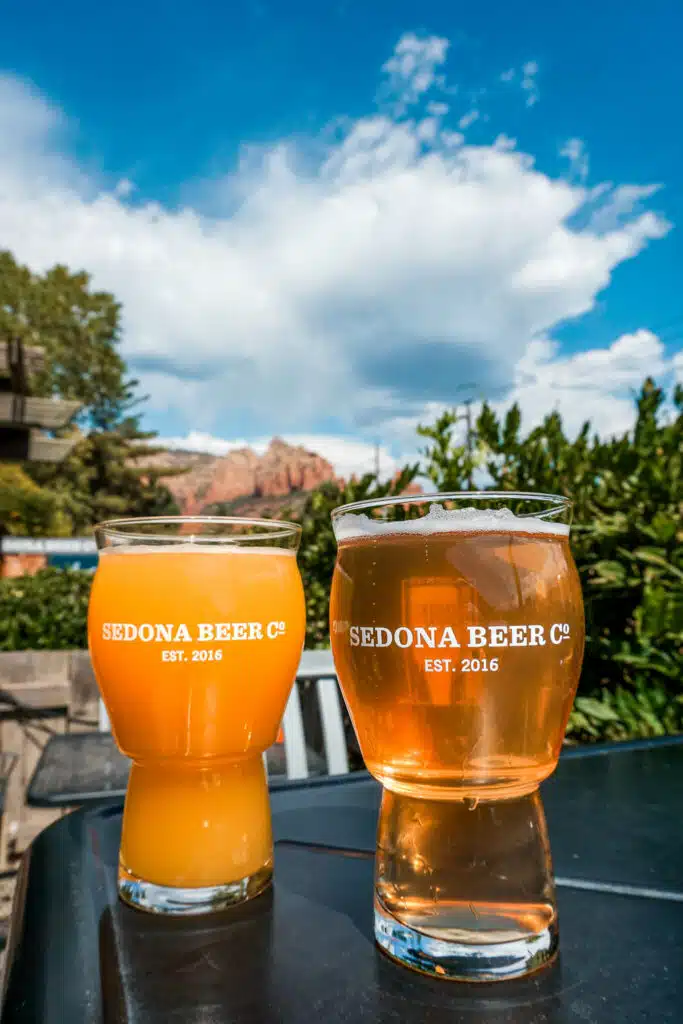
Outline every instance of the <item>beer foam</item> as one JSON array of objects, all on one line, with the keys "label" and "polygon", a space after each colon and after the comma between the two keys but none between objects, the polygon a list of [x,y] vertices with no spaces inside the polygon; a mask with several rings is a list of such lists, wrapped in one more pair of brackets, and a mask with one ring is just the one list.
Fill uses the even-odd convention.
[{"label": "beer foam", "polygon": [[277,556],[296,556],[296,551],[290,548],[283,548],[272,546],[251,546],[223,541],[212,544],[205,543],[201,544],[183,541],[176,543],[163,542],[157,545],[133,544],[115,544],[104,548],[99,551],[100,556],[143,554],[147,555],[156,554],[184,554],[195,553],[217,555],[224,555],[253,554]]},{"label": "beer foam", "polygon": [[427,514],[418,519],[402,521],[393,521],[373,519],[363,513],[344,513],[334,520],[335,535],[338,541],[369,537],[393,535],[451,533],[511,533],[546,534],[556,536],[569,536],[569,525],[547,521],[539,517],[515,515],[510,508],[494,509],[482,509],[472,506],[448,509],[438,504],[431,504]]}]

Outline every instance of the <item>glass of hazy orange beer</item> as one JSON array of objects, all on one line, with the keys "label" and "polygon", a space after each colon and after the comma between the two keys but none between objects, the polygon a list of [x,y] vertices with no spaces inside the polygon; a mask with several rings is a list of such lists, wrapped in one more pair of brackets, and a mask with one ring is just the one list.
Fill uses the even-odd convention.
[{"label": "glass of hazy orange beer", "polygon": [[481,492],[397,497],[345,506],[332,513],[338,549],[331,599],[331,639],[338,674],[368,770],[383,784],[375,870],[375,935],[379,946],[395,960],[428,974],[474,982],[522,976],[551,960],[558,944],[557,913],[546,826],[538,786],[555,769],[579,677],[584,643],[583,608],[578,575],[569,547],[570,502],[554,495]]},{"label": "glass of hazy orange beer", "polygon": [[193,914],[221,908],[254,897],[270,883],[272,872],[271,819],[263,752],[274,742],[301,656],[305,626],[304,597],[296,559],[301,530],[293,523],[216,517],[180,517],[111,521],[96,528],[99,558],[89,606],[88,629],[93,666],[119,748],[133,760],[124,809],[118,883],[121,897],[135,907],[158,913]]}]

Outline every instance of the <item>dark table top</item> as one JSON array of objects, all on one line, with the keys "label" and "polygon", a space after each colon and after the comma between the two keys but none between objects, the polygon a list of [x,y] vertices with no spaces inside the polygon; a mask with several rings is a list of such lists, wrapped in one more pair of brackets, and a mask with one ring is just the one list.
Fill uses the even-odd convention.
[{"label": "dark table top", "polygon": [[543,790],[558,881],[562,955],[555,965],[528,978],[495,985],[465,985],[427,979],[387,961],[374,946],[372,932],[372,877],[378,786],[363,774],[341,781],[291,785],[272,794],[277,876],[273,892],[232,911],[195,920],[158,919],[123,906],[116,898],[116,865],[121,822],[120,802],[77,811],[47,830],[35,841],[23,865],[8,949],[2,1024],[175,1024],[308,1024],[309,1020],[338,1024],[446,1024],[624,1024],[683,1021],[683,742],[670,742],[583,757],[565,757]]},{"label": "dark table top", "polygon": [[[88,804],[115,797],[124,798],[131,762],[118,751],[111,733],[91,732],[52,736],[44,747],[27,790],[27,804],[36,807],[63,807]],[[279,745],[266,751],[270,777],[285,776],[286,770],[283,745]],[[307,750],[309,773],[315,776],[325,771],[325,760],[313,751]]]}]

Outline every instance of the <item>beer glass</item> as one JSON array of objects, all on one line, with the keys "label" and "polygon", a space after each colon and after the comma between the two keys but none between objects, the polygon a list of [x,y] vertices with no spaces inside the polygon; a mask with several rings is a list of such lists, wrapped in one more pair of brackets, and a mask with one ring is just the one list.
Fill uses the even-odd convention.
[{"label": "beer glass", "polygon": [[221,517],[175,517],[112,521],[95,528],[100,557],[89,605],[88,634],[93,666],[119,748],[133,760],[124,809],[118,880],[120,897],[135,907],[158,913],[191,914],[217,909],[254,897],[269,884],[272,873],[271,819],[263,752],[274,742],[299,662],[304,641],[305,605],[296,558],[301,529],[292,523]]},{"label": "beer glass", "polygon": [[570,502],[554,495],[482,492],[398,497],[340,507],[332,515],[338,550],[331,597],[331,641],[339,678],[368,769],[383,786],[375,870],[375,936],[380,947],[394,959],[428,974],[463,980],[494,980],[522,975],[551,960],[558,945],[557,913],[546,826],[537,786],[555,769],[579,677],[584,643],[583,609],[578,576],[569,548]]}]

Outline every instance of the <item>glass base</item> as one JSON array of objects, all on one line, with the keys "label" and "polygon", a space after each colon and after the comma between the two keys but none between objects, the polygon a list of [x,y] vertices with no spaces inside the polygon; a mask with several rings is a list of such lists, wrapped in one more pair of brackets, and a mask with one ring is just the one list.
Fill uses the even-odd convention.
[{"label": "glass base", "polygon": [[545,818],[538,791],[504,800],[430,800],[384,790],[380,814],[375,867],[375,936],[380,947],[398,961],[430,975],[469,981],[491,981],[518,977],[539,968],[553,957],[558,943],[557,910]]},{"label": "glass base", "polygon": [[270,886],[272,879],[272,864],[268,864],[255,873],[233,882],[197,888],[159,885],[134,876],[122,866],[119,867],[118,890],[120,898],[131,907],[151,913],[181,916],[198,915],[217,912],[244,902],[258,895]]},{"label": "glass base", "polygon": [[[530,973],[548,964],[558,952],[558,929],[556,916],[542,931],[502,941],[478,942],[470,941],[464,942],[434,937],[416,930],[401,922],[388,911],[376,895],[374,911],[374,927],[377,944],[390,957],[401,964],[428,975],[446,979],[471,982],[487,982],[513,979]],[[503,922],[491,922],[495,932]]]}]

